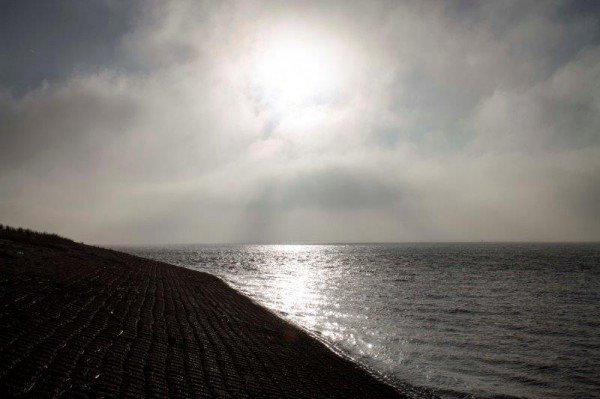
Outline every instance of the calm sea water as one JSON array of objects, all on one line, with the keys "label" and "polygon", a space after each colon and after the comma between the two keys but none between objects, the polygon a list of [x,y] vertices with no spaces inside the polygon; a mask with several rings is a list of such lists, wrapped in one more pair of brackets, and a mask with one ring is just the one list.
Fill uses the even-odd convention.
[{"label": "calm sea water", "polygon": [[258,301],[319,336],[338,349],[395,382],[404,381],[414,385],[431,388],[447,397],[494,396],[511,396],[535,398],[600,398],[600,244],[386,244],[382,245],[288,245],[186,246],[127,248],[128,252],[215,274]]}]

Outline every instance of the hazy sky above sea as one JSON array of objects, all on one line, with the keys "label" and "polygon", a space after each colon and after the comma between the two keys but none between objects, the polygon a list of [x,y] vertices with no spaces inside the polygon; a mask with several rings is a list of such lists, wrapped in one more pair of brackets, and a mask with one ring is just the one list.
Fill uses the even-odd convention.
[{"label": "hazy sky above sea", "polygon": [[310,242],[536,240],[600,240],[600,2],[592,1],[413,1],[89,1],[18,1],[2,1],[0,8],[0,223],[55,232],[84,242],[122,244],[205,242]]}]

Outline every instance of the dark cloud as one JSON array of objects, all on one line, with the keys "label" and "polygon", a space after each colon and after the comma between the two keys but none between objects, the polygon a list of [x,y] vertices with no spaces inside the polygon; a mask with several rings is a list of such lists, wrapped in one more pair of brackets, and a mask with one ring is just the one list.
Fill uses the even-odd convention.
[{"label": "dark cloud", "polygon": [[73,74],[97,70],[114,65],[116,52],[120,39],[131,27],[137,6],[136,2],[113,0],[87,1],[68,0],[52,1],[19,0],[2,2],[0,15],[0,50],[3,55],[0,59],[0,87],[8,88],[18,93],[37,87],[43,81],[53,82],[67,78]]},{"label": "dark cloud", "polygon": [[400,200],[399,189],[379,180],[381,176],[362,176],[355,170],[329,170],[319,171],[299,176],[287,181],[266,186],[258,198],[250,204],[250,208],[269,209],[276,209],[313,208],[331,211],[339,210],[344,211],[356,209],[373,209],[389,207]]},{"label": "dark cloud", "polygon": [[122,137],[130,123],[136,116],[136,105],[126,93],[109,93],[99,90],[88,84],[81,85],[76,82],[61,90],[43,90],[32,94],[16,107],[6,107],[0,127],[0,136],[11,145],[0,148],[0,165],[7,170],[15,168],[24,169],[37,167],[45,170],[49,167],[80,170],[96,160],[102,154],[104,149]]}]

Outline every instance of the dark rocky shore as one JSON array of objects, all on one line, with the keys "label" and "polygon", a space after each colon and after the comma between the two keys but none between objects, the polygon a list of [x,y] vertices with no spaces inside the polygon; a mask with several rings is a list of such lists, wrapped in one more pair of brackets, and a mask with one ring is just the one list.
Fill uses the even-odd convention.
[{"label": "dark rocky shore", "polygon": [[355,364],[335,354],[314,338],[243,296],[214,276],[113,251],[76,243],[56,236],[2,229],[0,233],[0,397],[227,397],[288,398],[344,397],[348,398],[429,397],[427,393],[408,388],[401,393],[370,375]]}]

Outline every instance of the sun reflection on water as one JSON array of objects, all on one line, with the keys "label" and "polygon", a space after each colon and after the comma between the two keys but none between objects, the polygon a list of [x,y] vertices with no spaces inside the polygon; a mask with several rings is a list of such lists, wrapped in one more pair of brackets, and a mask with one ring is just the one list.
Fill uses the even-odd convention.
[{"label": "sun reflection on water", "polygon": [[268,296],[272,296],[280,306],[280,310],[293,319],[300,322],[307,328],[312,329],[318,324],[318,316],[323,298],[327,293],[320,289],[320,280],[327,277],[324,270],[312,260],[319,258],[314,256],[319,250],[318,246],[293,245],[270,246],[269,250],[281,254],[285,254],[286,262],[278,265],[279,273],[273,277],[272,283],[269,287],[270,292],[264,293]]}]

